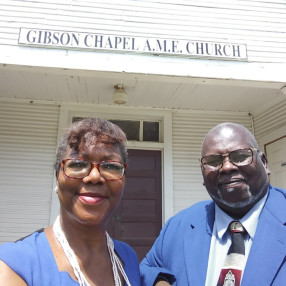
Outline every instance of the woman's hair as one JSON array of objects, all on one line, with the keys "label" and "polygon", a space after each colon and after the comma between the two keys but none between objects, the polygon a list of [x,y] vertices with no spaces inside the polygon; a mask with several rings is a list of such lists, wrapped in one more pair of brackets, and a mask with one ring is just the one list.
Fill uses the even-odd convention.
[{"label": "woman's hair", "polygon": [[55,162],[54,167],[57,173],[59,170],[61,161],[62,161],[69,148],[73,149],[78,151],[82,139],[87,146],[96,145],[96,143],[101,142],[101,143],[114,145],[119,147],[123,163],[126,163],[127,159],[127,151],[126,146],[127,140],[125,134],[120,127],[104,119],[100,118],[87,118],[71,124],[67,130],[60,143],[57,149]]}]

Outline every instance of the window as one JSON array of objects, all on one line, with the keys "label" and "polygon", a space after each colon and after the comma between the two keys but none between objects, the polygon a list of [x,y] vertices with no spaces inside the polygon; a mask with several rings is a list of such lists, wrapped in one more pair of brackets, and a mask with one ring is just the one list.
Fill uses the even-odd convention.
[{"label": "window", "polygon": [[159,122],[146,121],[142,121],[114,120],[109,120],[112,122],[117,125],[121,127],[124,132],[126,133],[128,141],[129,140],[140,141],[159,142]]},{"label": "window", "polygon": [[[141,141],[156,142],[160,142],[160,125],[158,121],[144,121],[122,120],[108,119],[108,120],[117,125],[125,132],[128,140],[131,141]],[[82,117],[73,117],[72,123],[80,120],[84,118]]]},{"label": "window", "polygon": [[146,141],[159,142],[159,122],[150,122],[144,121],[143,124],[143,141]]},{"label": "window", "polygon": [[128,140],[132,140],[139,141],[140,135],[140,131],[139,133],[140,127],[140,121],[114,120],[109,120],[113,123],[117,125],[124,131],[126,135]]}]

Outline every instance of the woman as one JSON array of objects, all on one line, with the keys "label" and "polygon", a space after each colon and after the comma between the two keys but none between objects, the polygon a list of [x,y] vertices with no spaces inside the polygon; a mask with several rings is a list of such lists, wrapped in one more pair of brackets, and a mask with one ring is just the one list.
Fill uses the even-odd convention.
[{"label": "woman", "polygon": [[57,185],[57,190],[60,203],[60,213],[54,224],[15,243],[7,243],[0,246],[0,285],[13,286],[29,285],[38,286],[77,285],[86,286],[90,285],[105,286],[117,285],[136,286],[140,284],[137,256],[132,248],[123,242],[112,241],[106,231],[108,221],[120,203],[125,182],[125,170],[127,166],[126,136],[120,128],[108,121],[101,119],[85,119],[71,125],[58,147],[55,166]]}]

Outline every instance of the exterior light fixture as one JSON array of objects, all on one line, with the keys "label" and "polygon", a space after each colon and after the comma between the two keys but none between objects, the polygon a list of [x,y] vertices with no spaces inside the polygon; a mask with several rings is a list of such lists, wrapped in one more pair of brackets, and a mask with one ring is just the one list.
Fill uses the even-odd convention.
[{"label": "exterior light fixture", "polygon": [[115,91],[114,92],[112,98],[114,103],[119,104],[123,104],[127,103],[127,94],[124,88],[124,85],[122,84],[118,84],[114,86]]}]

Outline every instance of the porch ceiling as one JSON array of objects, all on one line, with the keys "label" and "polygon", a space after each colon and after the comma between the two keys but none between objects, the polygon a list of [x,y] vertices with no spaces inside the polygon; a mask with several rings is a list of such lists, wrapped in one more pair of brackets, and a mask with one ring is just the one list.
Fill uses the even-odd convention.
[{"label": "porch ceiling", "polygon": [[93,71],[71,70],[5,65],[0,65],[0,97],[63,102],[72,102],[111,105],[115,105],[112,100],[112,96],[115,84],[124,84],[128,97],[128,102],[124,106],[136,106],[156,108],[164,108],[202,110],[239,111],[252,112],[270,103],[277,98],[282,96],[280,89],[286,83],[276,82],[276,83],[230,80],[221,80],[202,78],[174,77],[145,74],[112,73]]}]

